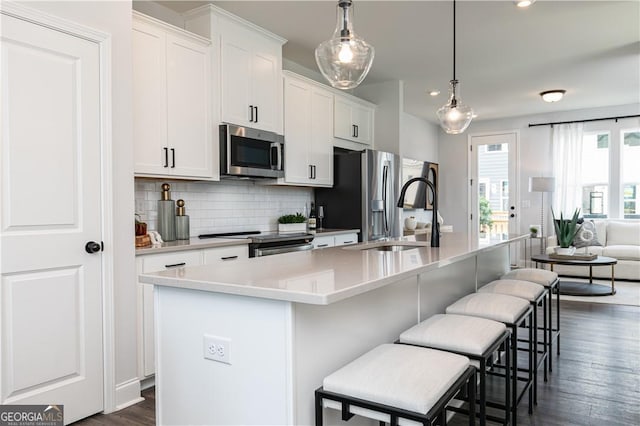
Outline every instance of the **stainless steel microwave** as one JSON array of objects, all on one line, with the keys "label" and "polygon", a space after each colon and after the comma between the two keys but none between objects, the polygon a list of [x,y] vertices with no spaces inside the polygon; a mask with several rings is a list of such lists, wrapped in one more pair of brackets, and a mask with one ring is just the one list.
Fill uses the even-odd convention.
[{"label": "stainless steel microwave", "polygon": [[220,172],[222,177],[226,176],[272,178],[284,177],[284,160],[283,156],[284,136],[272,132],[228,124],[221,124],[219,128],[220,154]]}]

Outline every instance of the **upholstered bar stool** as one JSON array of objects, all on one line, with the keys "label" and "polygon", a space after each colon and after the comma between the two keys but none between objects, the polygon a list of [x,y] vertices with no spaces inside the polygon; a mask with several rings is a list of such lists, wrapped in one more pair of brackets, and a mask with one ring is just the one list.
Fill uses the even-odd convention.
[{"label": "upholstered bar stool", "polygon": [[[501,279],[514,279],[528,281],[544,286],[548,291],[547,315],[549,323],[548,329],[549,357],[549,371],[553,371],[553,345],[555,340],[556,343],[557,356],[560,354],[560,304],[559,281],[558,274],[554,272],[542,269],[528,268],[522,268],[510,271],[503,275]],[[556,308],[555,317],[556,321],[554,327],[553,320],[554,316],[553,314],[552,299],[554,290],[556,294]]]},{"label": "upholstered bar stool", "polygon": [[[479,376],[479,413],[480,425],[485,425],[487,419],[509,425],[511,416],[510,391],[510,385],[511,379],[509,374],[504,374],[504,381],[505,393],[503,402],[488,401],[487,397],[486,384],[487,369],[491,362],[494,353],[504,347],[505,355],[505,371],[509,372],[511,367],[510,360],[509,339],[510,333],[503,323],[487,319],[460,315],[439,314],[433,316],[402,333],[399,338],[398,343],[438,349],[467,356],[478,370]],[[504,418],[487,415],[487,405],[504,410]]]},{"label": "upholstered bar stool", "polygon": [[323,408],[327,407],[341,411],[341,419],[347,422],[354,414],[378,420],[382,424],[387,422],[391,426],[421,424],[427,426],[436,421],[441,425],[446,425],[447,404],[458,394],[468,392],[469,425],[475,425],[475,399],[476,371],[467,357],[442,351],[405,345],[383,344],[366,353],[325,378],[322,387],[315,390],[315,418],[316,426],[323,425]]},{"label": "upholstered bar stool", "polygon": [[[544,365],[544,380],[547,381],[547,357],[548,357],[546,296],[548,292],[543,286],[527,281],[507,279],[493,281],[478,289],[478,293],[485,293],[502,294],[521,298],[528,301],[532,307],[532,322],[528,326],[533,328],[533,359],[535,368],[533,374],[533,380],[534,404],[537,404],[537,392],[538,376],[537,372],[541,365]],[[538,306],[542,306],[543,318],[543,340],[542,351],[538,351]]]},{"label": "upholstered bar stool", "polygon": [[[528,390],[529,400],[529,414],[533,413],[533,395],[532,390],[534,365],[533,364],[533,328],[529,327],[529,365],[527,377],[519,377],[518,372],[518,328],[527,321],[532,321],[532,309],[529,302],[523,299],[508,295],[484,293],[474,293],[464,297],[446,308],[446,313],[484,318],[504,323],[511,331],[511,357],[512,371],[511,378],[512,382],[511,389],[512,425],[517,425],[517,407]],[[518,381],[524,381],[523,391],[518,392]],[[505,369],[505,374],[509,375],[509,371]]]}]

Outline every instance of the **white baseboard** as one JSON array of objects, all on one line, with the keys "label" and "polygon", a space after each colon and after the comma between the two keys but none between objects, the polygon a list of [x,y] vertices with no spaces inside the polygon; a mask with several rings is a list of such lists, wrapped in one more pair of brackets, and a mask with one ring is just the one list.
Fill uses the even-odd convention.
[{"label": "white baseboard", "polygon": [[147,389],[155,386],[155,376],[150,376],[140,381],[141,391],[143,391]]},{"label": "white baseboard", "polygon": [[141,396],[140,380],[136,379],[133,379],[126,382],[121,383],[116,386],[116,396],[115,400],[116,404],[115,410],[117,411],[135,404],[144,400]]}]

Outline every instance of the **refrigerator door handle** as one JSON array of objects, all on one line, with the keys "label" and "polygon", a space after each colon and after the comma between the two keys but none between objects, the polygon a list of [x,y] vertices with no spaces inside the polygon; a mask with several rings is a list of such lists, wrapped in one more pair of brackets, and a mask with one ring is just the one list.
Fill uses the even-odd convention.
[{"label": "refrigerator door handle", "polygon": [[383,201],[383,207],[384,225],[385,237],[389,237],[388,212],[389,214],[387,203],[388,178],[389,166],[384,164],[383,169],[383,191],[382,195]]}]

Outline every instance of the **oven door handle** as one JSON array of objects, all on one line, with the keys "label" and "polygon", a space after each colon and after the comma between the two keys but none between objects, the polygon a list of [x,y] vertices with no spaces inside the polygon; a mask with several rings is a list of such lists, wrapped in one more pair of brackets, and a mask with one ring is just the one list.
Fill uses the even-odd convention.
[{"label": "oven door handle", "polygon": [[304,251],[313,249],[313,244],[309,243],[307,244],[297,244],[285,246],[266,248],[261,249],[259,248],[255,250],[256,257],[279,254],[298,251]]}]

